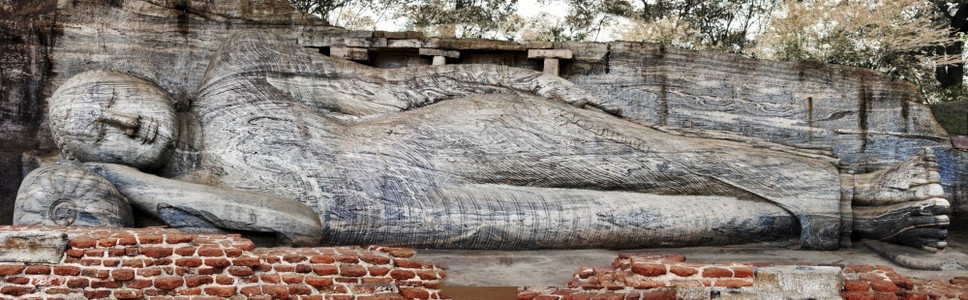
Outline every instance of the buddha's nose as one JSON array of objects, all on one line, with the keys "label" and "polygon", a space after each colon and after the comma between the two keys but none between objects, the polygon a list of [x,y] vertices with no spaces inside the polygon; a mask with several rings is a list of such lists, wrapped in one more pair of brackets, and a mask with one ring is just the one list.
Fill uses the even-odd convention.
[{"label": "buddha's nose", "polygon": [[139,129],[140,124],[139,120],[141,116],[137,114],[131,114],[112,111],[110,110],[104,112],[102,116],[98,118],[98,121],[104,122],[106,124],[115,127],[124,131],[127,136],[134,137]]}]

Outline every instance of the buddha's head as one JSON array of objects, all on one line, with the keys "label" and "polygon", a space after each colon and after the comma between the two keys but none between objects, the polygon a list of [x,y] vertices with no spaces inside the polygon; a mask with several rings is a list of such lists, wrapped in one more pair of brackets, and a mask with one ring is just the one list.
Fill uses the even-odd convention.
[{"label": "buddha's head", "polygon": [[168,160],[173,150],[177,131],[176,114],[171,97],[154,84],[143,79],[113,71],[95,70],[76,75],[63,84],[49,100],[49,122],[54,140],[64,155],[85,162],[102,162],[123,164],[144,170],[158,168]]}]

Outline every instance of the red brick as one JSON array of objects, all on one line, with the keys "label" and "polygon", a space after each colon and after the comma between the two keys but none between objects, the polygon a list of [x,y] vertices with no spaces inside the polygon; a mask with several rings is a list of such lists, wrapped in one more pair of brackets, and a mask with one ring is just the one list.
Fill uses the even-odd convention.
[{"label": "red brick", "polygon": [[188,234],[167,234],[165,237],[166,243],[171,244],[186,243],[190,243],[194,239],[194,235]]},{"label": "red brick", "polygon": [[844,290],[847,291],[867,291],[869,288],[869,282],[860,280],[845,280],[844,283]]},{"label": "red brick", "polygon": [[430,289],[440,289],[442,285],[443,284],[439,281],[434,281],[432,282],[425,282],[423,283],[423,287]]},{"label": "red brick", "polygon": [[125,283],[125,287],[135,289],[142,289],[153,286],[152,280],[148,279],[133,279],[133,280],[126,282]]},{"label": "red brick", "polygon": [[688,267],[676,266],[670,266],[669,268],[669,272],[681,277],[688,277],[694,275],[698,273],[698,270],[693,268]]},{"label": "red brick", "polygon": [[244,251],[238,248],[226,248],[222,250],[225,252],[225,256],[228,257],[232,258],[241,256],[244,252]]},{"label": "red brick", "polygon": [[126,252],[126,250],[122,248],[113,248],[105,250],[105,253],[110,257],[116,257],[125,256]]},{"label": "red brick", "polygon": [[332,278],[324,277],[311,276],[307,276],[306,278],[305,276],[305,283],[309,285],[314,287],[319,288],[331,285],[333,284],[333,282]]},{"label": "red brick", "polygon": [[290,265],[276,265],[272,267],[276,272],[281,273],[290,273],[295,271],[295,267]]},{"label": "red brick", "polygon": [[232,259],[233,265],[239,266],[252,267],[259,266],[261,263],[259,259],[260,258],[252,257],[242,257],[238,258]]},{"label": "red brick", "polygon": [[232,267],[227,268],[228,273],[234,276],[244,277],[253,275],[253,270],[249,267],[236,266],[232,266]]},{"label": "red brick", "polygon": [[885,279],[881,276],[877,274],[869,273],[863,273],[858,276],[861,280],[872,281],[880,281]]},{"label": "red brick", "polygon": [[85,256],[95,258],[103,257],[105,253],[105,249],[92,249],[88,250],[85,250],[84,253]]},{"label": "red brick", "polygon": [[84,278],[72,278],[67,281],[67,286],[70,288],[84,288],[89,287],[90,282],[88,279]]},{"label": "red brick", "polygon": [[79,258],[84,256],[84,250],[72,249],[70,249],[66,251],[67,256],[73,258]]},{"label": "red brick", "polygon": [[295,272],[303,274],[312,272],[312,266],[308,264],[297,264],[295,267]]},{"label": "red brick", "polygon": [[184,276],[185,282],[186,287],[196,287],[205,284],[209,284],[214,282],[212,276],[206,275],[197,275],[193,276]]},{"label": "red brick", "polygon": [[215,257],[222,256],[224,255],[224,251],[220,248],[214,247],[201,247],[199,248],[198,248],[197,252],[199,256],[208,257]]},{"label": "red brick", "polygon": [[20,274],[22,272],[26,269],[26,266],[22,264],[3,264],[5,265],[0,265],[0,276],[4,276]]},{"label": "red brick", "polygon": [[415,277],[417,275],[413,272],[408,270],[391,270],[389,273],[392,278],[399,280],[405,280],[410,279]]},{"label": "red brick", "polygon": [[142,291],[138,290],[115,290],[113,294],[114,297],[118,299],[138,299],[143,297],[143,295]]},{"label": "red brick", "polygon": [[[147,288],[142,290],[145,296],[166,296],[173,295],[173,292],[168,290],[164,290],[153,288]],[[171,297],[167,297],[165,298],[160,298],[163,299],[171,299]],[[157,299],[158,298],[152,297],[153,298]]]},{"label": "red brick", "polygon": [[288,286],[288,290],[290,295],[305,295],[312,294],[313,290],[310,288],[303,285],[292,284]]},{"label": "red brick", "polygon": [[231,266],[231,262],[228,259],[224,258],[206,258],[204,262],[205,265],[213,267],[226,267]]},{"label": "red brick", "polygon": [[129,247],[125,248],[125,255],[128,256],[134,256],[141,255],[141,248],[135,247]]},{"label": "red brick", "polygon": [[115,281],[114,281],[98,280],[100,281],[94,281],[90,283],[91,288],[95,288],[95,289],[99,288],[116,289],[121,287],[123,283]]},{"label": "red brick", "polygon": [[336,261],[343,263],[345,263],[354,264],[359,263],[359,257],[356,255],[351,254],[347,254],[345,255],[340,255],[335,257]]},{"label": "red brick", "polygon": [[368,268],[369,274],[371,276],[381,276],[385,275],[389,273],[391,269],[386,267],[372,266]]},{"label": "red brick", "polygon": [[884,292],[895,292],[899,289],[898,288],[894,283],[888,281],[882,280],[878,281],[872,281],[870,284],[871,288],[875,291]]},{"label": "red brick", "polygon": [[186,258],[179,258],[174,261],[175,265],[181,267],[197,267],[202,265],[202,260],[199,258],[193,257],[190,257]]},{"label": "red brick", "polygon": [[181,247],[174,249],[174,253],[183,256],[190,256],[195,255],[197,248],[198,247],[189,246],[185,246],[187,247]]},{"label": "red brick", "polygon": [[401,258],[409,258],[414,256],[416,252],[412,249],[404,248],[383,248],[382,251],[389,253],[391,256]]},{"label": "red brick", "polygon": [[233,277],[222,275],[218,275],[214,278],[216,278],[216,283],[222,285],[232,285],[235,283],[235,279]]},{"label": "red brick", "polygon": [[423,264],[411,260],[403,259],[395,259],[393,264],[397,267],[406,268],[423,268],[424,266]]},{"label": "red brick", "polygon": [[117,281],[125,281],[132,280],[134,277],[135,273],[133,269],[116,269],[112,271],[111,272],[112,278]]},{"label": "red brick", "polygon": [[363,261],[371,264],[378,265],[388,264],[391,262],[390,258],[371,253],[365,253],[359,256],[359,258]]},{"label": "red brick", "polygon": [[318,263],[330,264],[335,262],[335,258],[331,256],[321,255],[317,255],[310,257],[310,262],[315,264]]},{"label": "red brick", "polygon": [[11,276],[13,277],[8,277],[4,279],[5,282],[13,284],[29,284],[30,282],[30,278],[17,276]]},{"label": "red brick", "polygon": [[117,238],[102,238],[104,239],[99,239],[97,243],[101,247],[107,248],[110,247],[117,245]]},{"label": "red brick", "polygon": [[646,276],[655,276],[662,275],[667,273],[665,265],[661,264],[636,263],[635,263],[631,268],[634,273]]},{"label": "red brick", "polygon": [[137,245],[137,240],[135,236],[128,234],[121,234],[123,235],[118,235],[115,237],[117,242],[117,245]]},{"label": "red brick", "polygon": [[106,260],[102,260],[102,264],[106,267],[116,267],[120,264],[120,260],[118,259],[104,259]]},{"label": "red brick", "polygon": [[98,240],[97,239],[83,238],[77,238],[70,241],[70,247],[75,248],[93,248],[97,246]]},{"label": "red brick", "polygon": [[263,285],[262,289],[263,293],[267,294],[274,298],[289,298],[289,291],[287,286],[279,285]]},{"label": "red brick", "polygon": [[[202,289],[198,287],[194,287],[196,288],[178,289],[174,290],[175,295],[186,296],[194,296],[201,295],[202,293]],[[196,297],[190,297],[193,299]]]},{"label": "red brick", "polygon": [[58,294],[68,294],[72,292],[72,290],[67,288],[51,287],[53,288],[48,288],[44,290],[44,293],[49,294],[57,295]]},{"label": "red brick", "polygon": [[112,291],[110,290],[84,290],[84,297],[88,299],[90,299],[105,298],[110,296]]},{"label": "red brick", "polygon": [[716,286],[729,287],[744,287],[753,286],[753,282],[751,281],[735,279],[720,279],[715,281],[714,285]]},{"label": "red brick", "polygon": [[730,277],[734,276],[732,270],[724,268],[714,267],[708,267],[702,270],[702,277],[711,278],[715,278]]},{"label": "red brick", "polygon": [[156,288],[168,290],[176,288],[182,286],[184,283],[184,279],[180,277],[159,277],[154,280],[154,285]]},{"label": "red brick", "polygon": [[874,299],[877,300],[895,300],[899,299],[895,293],[891,292],[876,292],[874,295]]},{"label": "red brick", "polygon": [[218,287],[212,287],[205,287],[204,290],[205,294],[221,297],[229,297],[234,295],[238,292],[235,286]]},{"label": "red brick", "polygon": [[738,278],[753,278],[754,276],[754,269],[751,267],[732,267],[733,273],[733,277]]},{"label": "red brick", "polygon": [[277,255],[264,255],[260,256],[260,259],[269,264],[273,264],[281,262],[281,258]]},{"label": "red brick", "polygon": [[357,265],[341,265],[340,268],[340,275],[344,276],[353,277],[358,277],[363,276],[367,274],[367,270],[363,266]]},{"label": "red brick", "polygon": [[391,284],[394,280],[393,278],[379,277],[364,277],[361,282],[365,285],[369,284],[370,285],[382,285]]},{"label": "red brick", "polygon": [[293,284],[297,284],[302,282],[305,276],[301,275],[282,275],[282,281],[286,283]]},{"label": "red brick", "polygon": [[173,253],[173,248],[149,247],[144,247],[140,249],[144,255],[153,258],[159,258],[171,256]]},{"label": "red brick", "polygon": [[[55,266],[54,270],[53,271],[55,275],[66,276],[76,276],[80,274],[80,268],[75,266]],[[23,268],[23,266],[20,267]]]},{"label": "red brick", "polygon": [[421,288],[411,288],[401,287],[400,292],[403,296],[409,298],[426,299],[430,297],[430,293],[426,290]]},{"label": "red brick", "polygon": [[630,278],[626,278],[626,284],[631,287],[637,289],[648,289],[667,286],[665,282],[650,280],[646,279]]},{"label": "red brick", "polygon": [[101,260],[99,259],[85,258],[80,261],[81,266],[82,265],[87,266],[100,266],[101,264]]},{"label": "red brick", "polygon": [[280,275],[276,274],[262,274],[260,277],[261,280],[266,283],[270,283],[277,284],[282,282],[281,277]]},{"label": "red brick", "polygon": [[313,271],[318,275],[333,275],[338,274],[339,271],[337,266],[333,265],[325,265],[319,264],[321,265],[313,265]]},{"label": "red brick", "polygon": [[243,241],[232,244],[232,247],[238,248],[244,251],[250,251],[254,250],[255,246],[253,242],[248,240]]},{"label": "red brick", "polygon": [[304,261],[308,259],[307,257],[301,255],[297,255],[289,254],[291,255],[287,255],[283,256],[283,260],[290,263],[296,263]]},{"label": "red brick", "polygon": [[46,275],[51,273],[51,268],[48,266],[37,265],[35,266],[29,266],[24,269],[24,274],[35,275]]},{"label": "red brick", "polygon": [[163,242],[164,241],[164,237],[160,235],[156,235],[150,234],[152,235],[142,235],[138,237],[140,245],[141,244],[159,244]]},{"label": "red brick", "polygon": [[158,267],[149,267],[151,268],[147,268],[139,269],[137,272],[139,276],[146,277],[152,277],[157,276],[162,274],[163,272],[162,268]]},{"label": "red brick", "polygon": [[248,297],[262,294],[261,286],[255,285],[254,286],[250,286],[242,287],[239,291],[241,294]]},{"label": "red brick", "polygon": [[211,275],[221,273],[224,268],[218,267],[203,267],[196,269],[196,273],[200,275]]}]

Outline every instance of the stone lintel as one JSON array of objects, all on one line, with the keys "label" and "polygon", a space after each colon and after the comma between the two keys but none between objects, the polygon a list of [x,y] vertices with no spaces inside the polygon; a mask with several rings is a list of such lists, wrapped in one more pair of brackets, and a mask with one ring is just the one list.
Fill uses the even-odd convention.
[{"label": "stone lintel", "polygon": [[8,231],[0,231],[0,261],[7,262],[42,263],[56,263],[60,261],[67,248],[68,241],[66,233],[56,231],[40,230],[12,230]]},{"label": "stone lintel", "polygon": [[330,47],[330,56],[333,57],[343,58],[344,59],[358,61],[369,61],[368,52],[367,48],[344,47],[338,46],[336,47]]},{"label": "stone lintel", "polygon": [[447,50],[428,48],[419,48],[419,54],[423,56],[441,56],[453,58],[460,58],[460,51]]},{"label": "stone lintel", "polygon": [[571,50],[563,49],[528,49],[528,58],[531,59],[537,58],[554,59],[571,59],[573,56]]},{"label": "stone lintel", "polygon": [[373,32],[373,38],[401,39],[419,39],[424,37],[424,34],[422,32],[414,31],[390,32],[386,31],[377,31]]},{"label": "stone lintel", "polygon": [[391,39],[387,41],[387,48],[420,48],[423,46],[423,42],[418,39]]}]

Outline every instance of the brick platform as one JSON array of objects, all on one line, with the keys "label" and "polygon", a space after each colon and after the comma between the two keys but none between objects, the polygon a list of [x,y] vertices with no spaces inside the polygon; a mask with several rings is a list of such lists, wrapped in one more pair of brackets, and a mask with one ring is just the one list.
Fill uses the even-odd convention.
[{"label": "brick platform", "polygon": [[[518,296],[519,300],[646,299],[716,299],[723,293],[757,295],[764,295],[762,291],[756,291],[754,284],[762,280],[757,279],[759,271],[779,265],[789,265],[764,262],[740,263],[700,264],[685,263],[686,258],[680,255],[622,254],[609,267],[584,267],[575,273],[567,288],[537,287],[523,289]],[[954,299],[968,300],[968,277],[958,277],[948,280],[922,279],[912,278],[899,274],[892,267],[863,265],[835,266],[842,269],[843,281],[840,296],[846,299]],[[684,291],[690,295],[682,295]]]},{"label": "brick platform", "polygon": [[310,299],[441,299],[439,291],[444,273],[440,268],[413,260],[415,251],[403,248],[378,247],[256,248],[251,241],[236,235],[187,234],[178,230],[161,228],[115,229],[61,227],[28,227],[0,226],[1,231],[42,230],[65,232],[71,242],[60,263],[0,263],[0,295],[5,296],[53,298],[129,298],[170,299],[188,297],[217,299],[239,295],[256,299],[285,298]]}]

